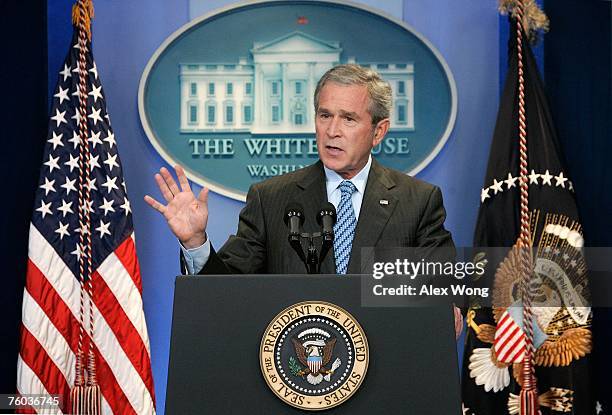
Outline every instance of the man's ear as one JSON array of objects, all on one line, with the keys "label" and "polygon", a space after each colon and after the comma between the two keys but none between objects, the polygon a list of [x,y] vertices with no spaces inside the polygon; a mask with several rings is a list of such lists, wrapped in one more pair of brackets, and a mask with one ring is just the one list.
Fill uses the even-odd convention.
[{"label": "man's ear", "polygon": [[389,129],[390,125],[390,121],[388,117],[378,122],[374,128],[373,147],[377,146],[383,139],[387,133]]}]

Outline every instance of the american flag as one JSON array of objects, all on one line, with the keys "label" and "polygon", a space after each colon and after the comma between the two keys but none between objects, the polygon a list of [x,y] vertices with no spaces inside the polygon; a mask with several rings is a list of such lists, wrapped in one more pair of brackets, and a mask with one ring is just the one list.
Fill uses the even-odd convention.
[{"label": "american flag", "polygon": [[[79,100],[79,54],[82,48],[79,44],[79,29],[75,28],[69,52],[59,76],[52,104],[47,141],[30,227],[26,286],[24,290],[17,386],[19,394],[60,394],[64,403],[47,413],[70,413],[69,398],[76,376],[75,362],[79,345],[79,334],[84,332],[82,349],[86,356],[89,346],[88,292],[81,286],[79,260],[81,255],[79,213],[79,154],[81,150]],[[132,214],[127,194],[117,147],[96,65],[91,52],[91,42],[85,41],[86,76],[82,80],[87,92],[86,113],[87,134],[86,141],[90,154],[85,166],[89,165],[89,196],[81,206],[88,207],[90,218],[91,252],[94,332],[93,341],[97,379],[102,394],[101,405],[103,414],[155,414],[155,402],[148,335],[143,310],[141,277],[135,247]],[[84,295],[85,313],[80,311],[83,301],[80,295]],[[28,408],[25,412],[34,413],[37,408]]]}]

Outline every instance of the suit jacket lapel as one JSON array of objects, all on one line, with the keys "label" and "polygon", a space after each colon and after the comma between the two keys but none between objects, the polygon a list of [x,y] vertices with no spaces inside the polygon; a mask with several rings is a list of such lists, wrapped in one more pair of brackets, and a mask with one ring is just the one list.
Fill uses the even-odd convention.
[{"label": "suit jacket lapel", "polygon": [[[361,274],[361,248],[366,247],[374,247],[396,206],[397,199],[390,194],[389,190],[395,187],[395,182],[386,174],[386,170],[373,158],[371,168],[369,173],[358,221],[352,246],[350,261],[349,261],[347,273],[352,274]],[[386,204],[380,202],[387,200]]]},{"label": "suit jacket lapel", "polygon": [[[326,180],[322,162],[320,160],[307,170],[301,179],[297,181],[297,187],[302,190],[302,195],[298,199],[303,205],[306,222],[311,225],[303,230],[306,232],[319,232],[320,230],[316,224],[315,219],[316,215],[321,207],[323,203],[327,201]],[[335,274],[335,263],[333,249],[328,252],[321,267],[321,274]],[[317,241],[317,250],[319,242],[321,241]]]}]

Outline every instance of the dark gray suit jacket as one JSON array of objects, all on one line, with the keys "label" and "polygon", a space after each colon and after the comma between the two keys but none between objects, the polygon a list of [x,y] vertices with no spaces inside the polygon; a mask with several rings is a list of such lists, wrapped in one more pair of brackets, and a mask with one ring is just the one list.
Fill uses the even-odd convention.
[{"label": "dark gray suit jacket", "polygon": [[[285,208],[289,201],[297,201],[303,205],[305,217],[303,232],[321,232],[315,218],[323,203],[327,201],[326,180],[322,162],[318,161],[314,165],[255,184],[249,189],[246,205],[240,213],[237,234],[231,236],[218,252],[211,248],[211,256],[199,274],[224,274],[228,273],[263,274],[290,274],[305,273],[305,266],[287,242],[288,230],[283,219]],[[444,227],[445,213],[440,188],[383,166],[373,159],[366,186],[351,252],[347,274],[359,274],[361,266],[361,247],[421,247],[425,248],[454,247],[451,235]],[[335,274],[334,253],[331,249],[320,269],[323,274]],[[387,200],[389,204],[381,204],[380,200]]]}]

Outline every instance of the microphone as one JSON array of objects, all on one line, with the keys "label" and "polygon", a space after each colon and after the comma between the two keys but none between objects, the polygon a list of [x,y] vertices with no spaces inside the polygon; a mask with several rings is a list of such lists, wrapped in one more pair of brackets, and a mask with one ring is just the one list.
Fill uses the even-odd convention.
[{"label": "microphone", "polygon": [[317,222],[322,228],[323,241],[333,241],[334,235],[333,227],[336,221],[337,217],[336,210],[333,204],[329,202],[325,202],[322,206],[318,213],[316,218]]},{"label": "microphone", "polygon": [[316,217],[317,222],[322,228],[322,235],[323,239],[321,247],[320,256],[318,260],[318,272],[320,273],[321,266],[327,254],[333,245],[334,235],[333,227],[336,222],[337,217],[336,210],[333,204],[329,202],[324,202]]},{"label": "microphone", "polygon": [[302,261],[306,266],[308,271],[307,259],[304,253],[301,242],[301,228],[305,219],[302,205],[297,202],[293,201],[286,205],[284,216],[284,222],[289,229],[288,240],[289,243]]},{"label": "microphone", "polygon": [[289,227],[289,238],[290,242],[293,240],[299,240],[301,232],[301,228],[303,224],[305,219],[302,205],[294,201],[288,203],[285,209],[284,220],[285,224]]}]

